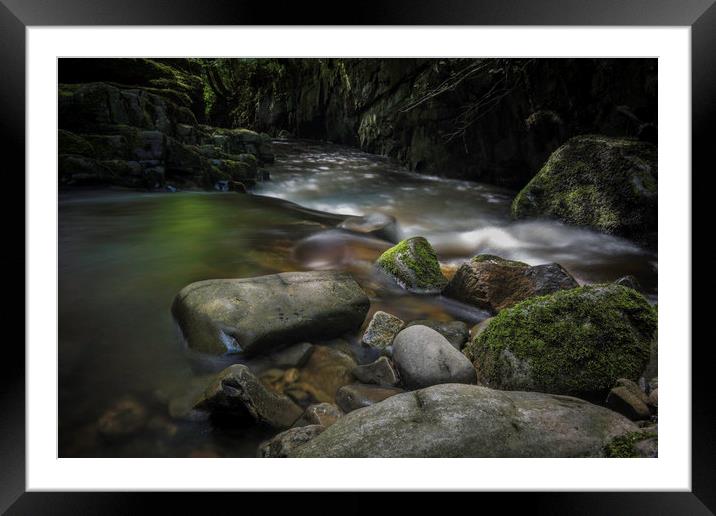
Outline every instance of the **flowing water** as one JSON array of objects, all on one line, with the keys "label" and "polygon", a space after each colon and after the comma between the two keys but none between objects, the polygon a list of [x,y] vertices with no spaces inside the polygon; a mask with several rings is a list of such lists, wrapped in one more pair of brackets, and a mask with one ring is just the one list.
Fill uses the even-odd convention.
[{"label": "flowing water", "polygon": [[[558,261],[582,283],[610,281],[629,273],[636,277],[650,300],[657,301],[657,255],[629,241],[549,221],[512,222],[508,211],[514,192],[483,184],[421,176],[403,171],[390,160],[337,145],[278,140],[275,145],[277,160],[269,169],[271,181],[258,184],[253,195],[214,192],[142,193],[117,191],[61,193],[59,200],[59,456],[255,456],[257,443],[270,434],[260,428],[220,429],[207,422],[173,421],[167,414],[167,400],[200,384],[208,372],[217,370],[236,358],[216,360],[187,352],[169,312],[173,296],[186,284],[203,279],[249,277],[283,271],[319,269],[349,269],[371,297],[371,312],[381,308],[408,320],[423,318],[456,319],[472,324],[485,318],[487,313],[438,296],[413,296],[385,284],[373,273],[372,262],[391,242],[336,227],[347,216],[381,213],[396,217],[400,237],[424,235],[434,246],[447,272],[476,253],[489,253],[534,264]],[[107,441],[97,435],[96,422],[107,409],[123,398],[135,400],[147,414],[148,424],[127,439]],[[360,360],[372,359],[353,337],[350,343]]]}]

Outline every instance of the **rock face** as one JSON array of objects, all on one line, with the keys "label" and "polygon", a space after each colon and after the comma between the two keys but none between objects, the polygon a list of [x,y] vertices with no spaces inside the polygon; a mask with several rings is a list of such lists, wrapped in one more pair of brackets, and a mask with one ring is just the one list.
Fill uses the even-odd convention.
[{"label": "rock face", "polygon": [[60,185],[117,185],[136,188],[157,188],[176,185],[212,188],[217,184],[252,186],[259,179],[258,164],[273,161],[270,138],[245,129],[224,129],[203,125],[205,117],[203,66],[200,61],[189,59],[63,59],[59,66],[59,97],[58,101],[59,129],[58,136]]},{"label": "rock face", "polygon": [[604,457],[606,445],[616,437],[638,430],[636,425],[619,414],[576,398],[538,393],[498,391],[479,386],[451,384],[436,386],[394,396],[377,404],[348,414],[318,436],[288,454],[294,457]]},{"label": "rock face", "polygon": [[253,278],[210,280],[193,283],[181,290],[174,300],[172,311],[189,346],[199,351],[216,354],[240,352],[250,354],[267,352],[286,344],[319,338],[326,339],[357,330],[361,326],[369,308],[368,298],[351,276],[345,273],[321,271],[309,272],[283,273]]},{"label": "rock face", "polygon": [[403,385],[411,390],[438,384],[451,383],[463,383],[468,384],[475,383],[476,379],[475,370],[469,360],[457,350],[440,334],[434,330],[425,326],[412,326],[400,332],[394,342],[393,359],[398,370]]},{"label": "rock face", "polygon": [[[413,171],[490,182],[514,188],[522,188],[544,163],[551,153],[569,137],[587,132],[632,137],[644,132],[641,126],[657,122],[657,65],[655,59],[412,59],[330,58],[318,60],[292,59],[266,60],[243,74],[233,74],[237,82],[216,89],[232,92],[244,91],[239,104],[222,105],[220,94],[212,107],[227,114],[245,113],[245,119],[234,121],[233,126],[254,122],[258,130],[277,134],[283,129],[299,138],[327,140],[360,147],[369,152],[391,156]],[[487,102],[487,108],[475,110],[481,115],[472,121],[464,115],[472,100]],[[460,83],[425,102],[418,102],[452,80]],[[227,70],[235,65],[224,59]],[[464,126],[464,135],[454,132]]]},{"label": "rock face", "polygon": [[388,358],[383,356],[379,358],[375,361],[369,364],[361,365],[353,369],[352,373],[355,378],[364,383],[385,386],[396,386],[399,382],[399,378],[397,373],[391,362]]},{"label": "rock face", "polygon": [[350,412],[357,409],[369,406],[382,401],[390,397],[404,392],[402,389],[394,387],[388,387],[373,385],[353,384],[341,387],[336,394],[336,402],[341,409],[346,413]]},{"label": "rock face", "polygon": [[438,332],[450,342],[457,350],[461,350],[469,339],[469,330],[467,324],[461,321],[451,321],[447,322],[427,319],[412,321],[406,325],[408,327],[417,325],[426,326]]},{"label": "rock face", "polygon": [[290,452],[309,441],[321,433],[325,427],[318,425],[308,425],[286,430],[260,445],[257,453],[260,458],[280,458],[287,457]]},{"label": "rock face", "polygon": [[559,290],[575,288],[578,284],[571,275],[558,264],[554,263],[532,266],[516,261],[508,260],[492,255],[481,254],[476,256],[459,268],[444,290],[444,295],[474,306],[496,313],[531,297],[549,294]]},{"label": "rock face", "polygon": [[512,212],[515,218],[542,216],[553,217],[570,224],[590,227],[606,233],[654,242],[657,228],[657,151],[655,145],[641,141],[590,135],[572,138],[553,153],[540,171],[516,197],[512,205]]},{"label": "rock face", "polygon": [[371,320],[362,338],[362,344],[379,349],[384,349],[391,345],[396,335],[405,325],[403,321],[392,315],[382,311],[377,311]]},{"label": "rock face", "polygon": [[289,428],[302,415],[302,409],[285,396],[278,396],[268,391],[246,366],[239,364],[235,364],[220,372],[210,383],[194,405],[194,410],[205,411],[217,416],[228,416],[243,419],[248,419],[277,428]]},{"label": "rock face", "polygon": [[383,253],[376,262],[377,268],[385,273],[399,284],[402,288],[415,293],[432,294],[439,293],[444,287],[447,282],[441,271],[437,256],[429,242],[424,237],[414,237],[403,241]]},{"label": "rock face", "polygon": [[650,344],[657,326],[657,314],[644,298],[634,290],[614,284],[581,287],[527,300],[501,312],[491,320],[489,326],[465,348],[464,353],[474,363],[480,383],[496,388],[510,390],[530,390],[563,394],[590,393],[602,395],[620,378],[637,379],[649,359]]}]

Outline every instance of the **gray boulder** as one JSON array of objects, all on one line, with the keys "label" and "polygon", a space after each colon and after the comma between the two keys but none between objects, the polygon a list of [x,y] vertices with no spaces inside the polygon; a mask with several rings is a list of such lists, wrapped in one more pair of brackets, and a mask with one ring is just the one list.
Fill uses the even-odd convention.
[{"label": "gray boulder", "polygon": [[271,439],[260,444],[258,448],[258,457],[263,458],[280,458],[287,457],[290,452],[309,441],[321,433],[325,427],[318,425],[309,425],[289,429],[276,435]]},{"label": "gray boulder", "polygon": [[451,321],[447,322],[429,319],[414,320],[406,325],[408,327],[417,325],[426,326],[433,329],[445,337],[456,349],[461,350],[469,339],[469,330],[467,324],[461,321]]},{"label": "gray boulder", "polygon": [[428,327],[416,325],[405,329],[398,334],[394,341],[393,352],[393,359],[403,384],[406,388],[417,389],[437,384],[452,383],[476,383],[476,372],[470,361],[450,344],[440,333]]},{"label": "gray boulder", "polygon": [[606,445],[614,438],[639,429],[636,425],[619,414],[576,398],[538,393],[498,391],[479,386],[448,384],[397,395],[369,407],[349,413],[312,440],[289,453],[290,457],[595,457],[604,457]]},{"label": "gray boulder", "polygon": [[257,423],[265,424],[275,428],[289,428],[302,414],[301,408],[285,396],[280,396],[270,392],[250,370],[246,365],[236,364],[227,368],[214,377],[194,405],[194,410],[209,412],[213,415],[228,416],[253,420]]},{"label": "gray boulder", "polygon": [[385,386],[396,386],[399,382],[399,378],[397,372],[388,358],[383,356],[372,363],[358,366],[352,370],[353,376],[361,382],[368,384],[373,384]]},{"label": "gray boulder", "polygon": [[172,311],[189,346],[195,350],[215,354],[242,352],[248,354],[267,352],[292,342],[299,342],[316,338],[329,339],[359,329],[369,309],[369,299],[348,273],[330,271],[284,273],[244,279],[216,279],[193,283],[181,290],[174,300]]},{"label": "gray boulder", "polygon": [[336,402],[341,409],[347,413],[357,409],[372,405],[388,398],[404,392],[403,390],[395,387],[386,387],[374,385],[356,384],[352,384],[340,388],[336,395]]}]

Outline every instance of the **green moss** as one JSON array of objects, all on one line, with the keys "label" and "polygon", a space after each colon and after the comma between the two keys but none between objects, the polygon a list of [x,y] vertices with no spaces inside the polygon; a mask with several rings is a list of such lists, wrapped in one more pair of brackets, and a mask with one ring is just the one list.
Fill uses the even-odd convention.
[{"label": "green moss", "polygon": [[444,287],[447,281],[442,274],[436,253],[427,240],[422,237],[414,237],[402,241],[382,254],[376,262],[377,266],[396,280],[400,285],[409,290],[422,291],[439,291]]},{"label": "green moss", "polygon": [[467,345],[465,353],[474,363],[483,382],[493,387],[518,390],[522,389],[563,394],[579,394],[605,391],[613,386],[617,378],[627,378],[636,380],[648,362],[651,342],[657,327],[656,312],[638,292],[622,286],[612,284],[581,287],[527,300],[501,312],[492,320],[488,328]]},{"label": "green moss", "polygon": [[653,437],[657,437],[657,433],[636,431],[617,437],[604,447],[604,455],[609,458],[635,458],[640,456],[634,446],[639,442]]},{"label": "green moss", "polygon": [[653,144],[631,139],[588,135],[573,138],[553,153],[539,172],[516,196],[512,205],[512,215],[516,218],[536,216],[547,216],[556,218],[570,224],[592,227],[606,233],[643,238],[645,233],[655,232],[657,219],[657,171],[656,148]]}]

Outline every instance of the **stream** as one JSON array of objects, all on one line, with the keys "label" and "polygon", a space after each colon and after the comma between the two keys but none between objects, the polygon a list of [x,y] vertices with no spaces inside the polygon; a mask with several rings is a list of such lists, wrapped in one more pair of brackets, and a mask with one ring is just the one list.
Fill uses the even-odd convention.
[{"label": "stream", "polygon": [[[458,319],[471,325],[489,316],[486,312],[437,296],[415,296],[380,282],[371,264],[392,243],[374,237],[336,228],[348,216],[382,213],[396,218],[400,238],[421,235],[430,240],[447,271],[476,254],[488,253],[533,264],[559,262],[581,283],[612,281],[629,273],[637,278],[650,302],[657,302],[657,253],[620,238],[544,220],[513,222],[508,211],[515,192],[479,183],[422,176],[407,172],[388,159],[338,145],[301,141],[279,140],[273,143],[277,162],[266,168],[272,180],[258,184],[251,195],[216,192],[137,193],[119,190],[61,192],[59,198],[59,456],[154,457],[255,457],[257,444],[272,434],[258,428],[219,429],[204,421],[173,421],[167,414],[167,401],[236,359],[213,359],[188,352],[169,313],[172,299],[184,285],[204,279],[248,277],[293,270],[338,269],[350,271],[371,297],[371,312],[385,310],[407,320],[430,318],[445,320]],[[124,441],[108,441],[97,435],[96,422],[109,407],[127,396],[139,402],[147,413],[148,424]],[[359,344],[357,335],[350,343],[361,362],[372,358]]]}]

